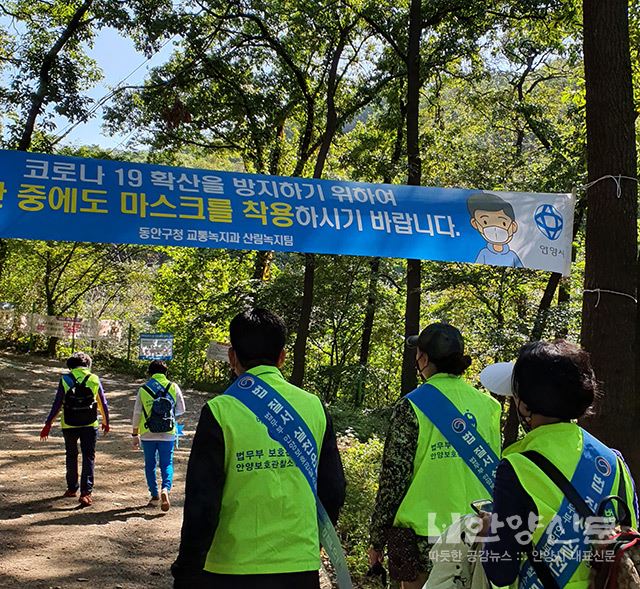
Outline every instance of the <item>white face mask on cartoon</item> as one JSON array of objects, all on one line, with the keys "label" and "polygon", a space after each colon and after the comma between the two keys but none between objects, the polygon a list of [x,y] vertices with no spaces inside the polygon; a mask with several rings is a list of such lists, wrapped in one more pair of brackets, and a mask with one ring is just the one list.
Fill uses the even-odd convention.
[{"label": "white face mask on cartoon", "polygon": [[509,232],[501,227],[495,226],[487,226],[482,228],[482,232],[486,240],[492,243],[499,244],[506,243],[509,239]]}]

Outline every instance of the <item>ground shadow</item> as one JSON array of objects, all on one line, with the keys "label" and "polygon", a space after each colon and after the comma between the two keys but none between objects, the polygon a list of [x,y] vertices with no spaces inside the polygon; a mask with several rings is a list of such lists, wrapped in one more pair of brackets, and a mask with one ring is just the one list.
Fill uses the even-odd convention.
[{"label": "ground shadow", "polygon": [[85,508],[81,508],[79,504],[77,507],[73,508],[72,513],[63,517],[53,518],[45,521],[33,522],[33,526],[77,525],[105,525],[116,521],[124,522],[133,518],[137,518],[147,520],[153,520],[159,518],[164,517],[166,513],[157,511],[151,512],[149,507],[147,511],[143,511],[147,506],[130,507],[119,509],[115,509],[104,511],[95,511],[91,507]]}]

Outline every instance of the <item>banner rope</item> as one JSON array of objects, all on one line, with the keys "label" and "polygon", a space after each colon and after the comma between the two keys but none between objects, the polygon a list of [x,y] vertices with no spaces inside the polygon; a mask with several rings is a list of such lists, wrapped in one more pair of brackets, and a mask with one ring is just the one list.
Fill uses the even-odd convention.
[{"label": "banner rope", "polygon": [[[606,179],[612,179],[616,185],[616,196],[619,200],[621,197],[621,182],[623,179],[638,182],[638,178],[619,174],[620,175],[605,175],[595,180],[584,185],[579,186],[576,188],[585,190]],[[638,301],[635,297],[627,293],[605,289],[595,288],[597,289],[587,289],[583,290],[583,293],[593,293],[597,294],[597,299],[594,307],[597,308],[600,302],[602,293],[618,296],[622,296],[631,299],[636,305]]]},{"label": "banner rope", "polygon": [[595,308],[597,308],[600,302],[602,293],[615,295],[619,296],[623,296],[632,300],[637,305],[637,299],[633,296],[627,293],[605,289],[601,289],[597,288],[598,289],[587,289],[583,290],[583,293],[597,293],[597,299],[595,304]]},{"label": "banner rope", "polygon": [[638,182],[638,178],[622,175],[605,175],[597,179],[584,185],[581,185],[576,188],[586,190],[589,188],[602,181],[607,179],[611,179],[615,182],[616,186],[616,196],[619,200],[621,197],[621,180],[625,179],[633,181]]}]

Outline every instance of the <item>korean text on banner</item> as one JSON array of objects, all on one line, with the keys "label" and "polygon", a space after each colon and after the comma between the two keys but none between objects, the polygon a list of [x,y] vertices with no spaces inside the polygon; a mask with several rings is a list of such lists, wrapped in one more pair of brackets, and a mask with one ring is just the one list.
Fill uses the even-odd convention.
[{"label": "korean text on banner", "polygon": [[574,200],[571,194],[524,193],[374,184],[223,172],[0,150],[0,237],[263,250],[408,258],[476,263],[547,270],[567,274],[570,269]]}]

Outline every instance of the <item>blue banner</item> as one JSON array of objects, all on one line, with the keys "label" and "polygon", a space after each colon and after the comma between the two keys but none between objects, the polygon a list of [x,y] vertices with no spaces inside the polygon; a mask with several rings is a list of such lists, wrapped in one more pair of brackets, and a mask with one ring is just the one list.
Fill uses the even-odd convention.
[{"label": "blue banner", "polygon": [[[591,553],[589,537],[588,522],[581,521],[573,505],[565,497],[554,520],[548,523],[535,549],[539,556],[549,569],[561,589],[566,586],[582,561],[587,559],[587,555]],[[611,494],[615,478],[617,461],[615,453],[583,429],[583,451],[571,481],[576,490],[595,514],[602,500]],[[519,587],[523,589],[545,589],[536,574],[530,562],[526,561],[521,570]]]},{"label": "blue banner", "polygon": [[239,377],[224,393],[237,399],[259,418],[266,428],[271,438],[282,445],[290,457],[306,478],[315,497],[317,506],[320,541],[327,553],[335,570],[339,589],[352,589],[352,584],[343,550],[332,523],[317,495],[317,471],[319,456],[317,445],[312,433],[302,418],[288,401],[272,387],[255,375],[247,373]]},{"label": "blue banner", "polygon": [[570,194],[538,194],[374,184],[225,172],[0,150],[0,237],[11,238],[288,251],[293,252],[374,256],[464,262],[548,270],[567,274],[570,268],[574,199]]},{"label": "blue banner", "polygon": [[456,451],[487,490],[489,496],[493,496],[493,490],[499,458],[480,434],[470,419],[461,413],[445,395],[433,385],[425,383],[406,396],[424,413]]}]

